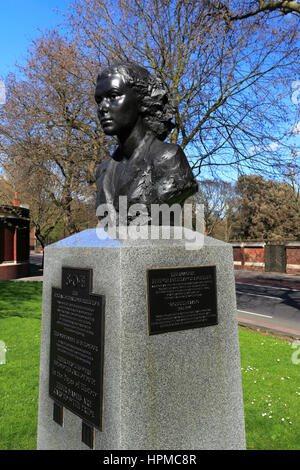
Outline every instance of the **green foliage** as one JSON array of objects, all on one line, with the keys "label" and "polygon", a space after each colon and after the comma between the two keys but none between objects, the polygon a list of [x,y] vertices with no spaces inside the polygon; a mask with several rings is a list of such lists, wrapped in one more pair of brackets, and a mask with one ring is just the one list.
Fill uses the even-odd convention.
[{"label": "green foliage", "polygon": [[239,207],[239,216],[240,226],[235,234],[235,238],[246,239],[275,239],[279,240],[288,239],[294,239],[300,235],[300,203],[299,194],[295,191],[291,185],[285,182],[280,182],[269,180],[265,180],[262,176],[256,175],[244,175],[239,177],[236,186],[236,191],[240,198],[238,203]]}]

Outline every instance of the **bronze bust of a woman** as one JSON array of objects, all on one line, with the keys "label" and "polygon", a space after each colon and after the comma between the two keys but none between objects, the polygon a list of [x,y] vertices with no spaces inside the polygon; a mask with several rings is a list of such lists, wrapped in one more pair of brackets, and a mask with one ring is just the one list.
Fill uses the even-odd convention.
[{"label": "bronze bust of a woman", "polygon": [[117,135],[119,145],[110,158],[101,163],[96,171],[97,199],[96,203],[97,207],[102,204],[112,204],[117,213],[119,209],[119,196],[126,196],[128,207],[136,203],[145,205],[150,214],[151,204],[166,204],[171,205],[175,203],[183,204],[184,200],[197,191],[197,184],[184,153],[178,145],[163,142],[172,128],[173,107],[157,78],[149,73],[146,69],[132,63],[122,63],[107,67],[98,75],[95,96],[98,107],[97,111],[101,126],[106,135]]}]

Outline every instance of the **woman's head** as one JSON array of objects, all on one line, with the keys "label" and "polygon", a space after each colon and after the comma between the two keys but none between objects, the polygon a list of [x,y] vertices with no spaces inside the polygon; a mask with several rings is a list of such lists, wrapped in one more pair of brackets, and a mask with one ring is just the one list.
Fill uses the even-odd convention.
[{"label": "woman's head", "polygon": [[99,91],[99,86],[112,77],[121,77],[125,86],[132,90],[137,100],[138,112],[142,117],[144,122],[151,131],[161,140],[165,139],[174,126],[172,120],[174,113],[174,106],[169,100],[166,92],[164,91],[160,80],[145,69],[134,63],[125,62],[112,65],[107,67],[101,71],[97,78],[96,97],[97,102],[97,88]]}]

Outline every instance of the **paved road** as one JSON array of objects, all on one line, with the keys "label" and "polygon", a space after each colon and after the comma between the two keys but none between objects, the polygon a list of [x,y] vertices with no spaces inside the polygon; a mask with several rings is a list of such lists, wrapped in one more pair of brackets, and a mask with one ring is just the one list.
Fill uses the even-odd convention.
[{"label": "paved road", "polygon": [[240,323],[254,325],[269,329],[278,331],[285,334],[289,334],[296,337],[300,337],[300,282],[296,282],[288,279],[274,280],[270,279],[236,278],[236,287],[238,314],[238,319]]},{"label": "paved road", "polygon": [[43,255],[39,253],[37,253],[31,252],[30,255],[30,263],[33,264],[41,265],[42,261],[42,259]]},{"label": "paved road", "polygon": [[[240,324],[252,325],[269,330],[273,330],[299,338],[300,338],[300,277],[270,273],[240,272],[235,272],[236,284],[237,305],[238,309],[237,316]],[[31,277],[22,280],[42,280],[42,255],[31,253],[30,259]]]}]

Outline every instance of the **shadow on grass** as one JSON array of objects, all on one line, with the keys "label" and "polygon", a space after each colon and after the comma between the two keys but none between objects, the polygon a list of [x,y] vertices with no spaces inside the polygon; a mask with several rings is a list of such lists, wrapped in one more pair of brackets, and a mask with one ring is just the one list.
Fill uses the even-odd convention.
[{"label": "shadow on grass", "polygon": [[0,284],[0,318],[10,317],[15,316],[23,318],[34,318],[41,319],[42,301],[42,282],[22,282],[2,281]]}]

